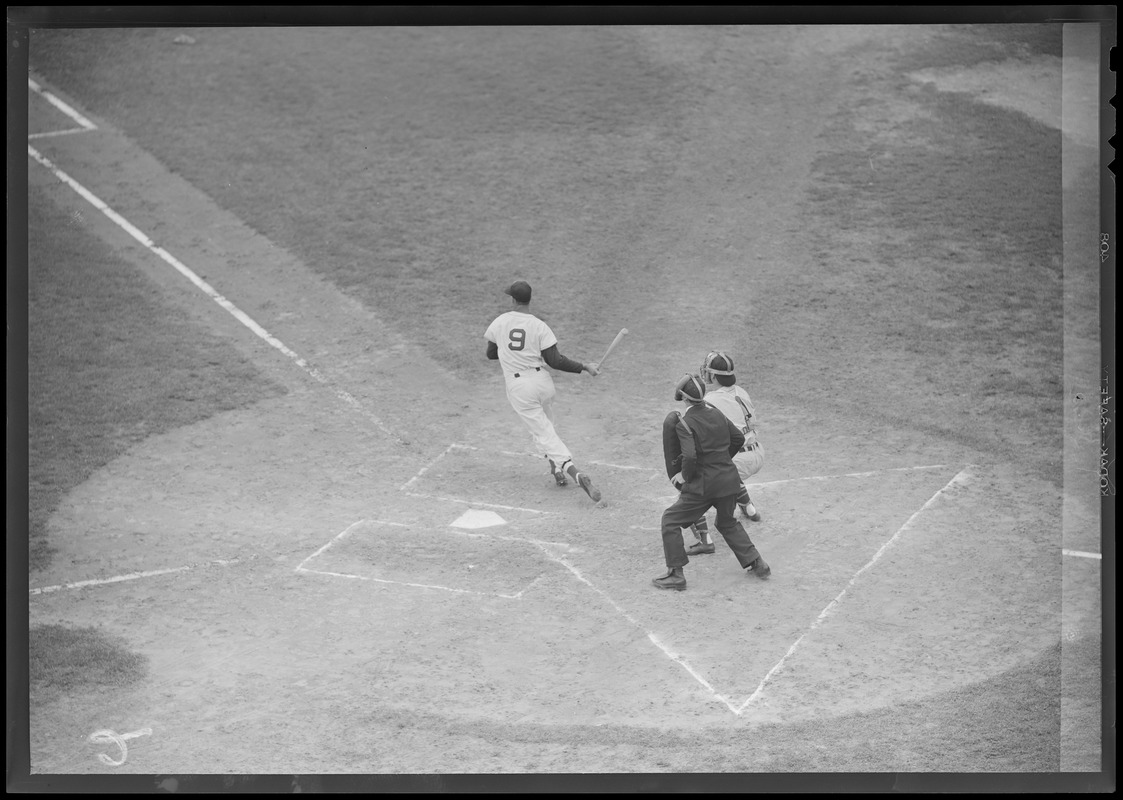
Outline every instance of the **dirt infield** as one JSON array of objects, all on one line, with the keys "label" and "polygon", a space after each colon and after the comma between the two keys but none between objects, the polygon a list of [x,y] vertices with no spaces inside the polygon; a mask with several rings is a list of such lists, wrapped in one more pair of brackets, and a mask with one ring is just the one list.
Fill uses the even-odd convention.
[{"label": "dirt infield", "polygon": [[[100,470],[63,500],[49,526],[57,554],[48,568],[32,576],[31,624],[98,625],[123,634],[150,660],[150,679],[138,690],[89,693],[31,709],[32,766],[39,773],[318,773],[753,771],[748,754],[736,764],[702,763],[655,750],[648,736],[673,743],[758,735],[772,726],[825,723],[965,690],[1041,657],[1063,640],[1098,634],[1098,563],[1071,566],[1058,555],[1066,530],[1086,530],[1088,549],[1096,548],[1094,509],[1063,505],[1059,452],[1048,462],[1024,454],[1031,435],[1015,425],[990,439],[973,428],[961,435],[934,435],[912,408],[892,403],[905,393],[890,354],[883,362],[853,350],[849,379],[871,393],[801,402],[801,393],[829,390],[782,346],[821,335],[814,312],[753,333],[764,370],[788,382],[749,389],[762,408],[766,466],[750,488],[764,520],[746,527],[774,570],[767,581],[747,577],[721,542],[687,567],[689,591],[660,594],[648,582],[661,571],[660,510],[671,502],[656,436],[676,372],[693,367],[714,342],[745,340],[757,307],[794,293],[792,236],[811,224],[806,217],[815,158],[825,151],[830,114],[858,96],[864,77],[890,56],[867,48],[869,29],[786,29],[769,43],[751,33],[715,42],[703,32],[655,29],[635,38],[671,74],[713,71],[728,80],[713,84],[695,119],[680,122],[693,145],[653,165],[668,174],[665,194],[636,195],[634,239],[612,247],[652,264],[648,275],[590,264],[546,280],[543,294],[567,353],[596,354],[625,324],[632,332],[601,377],[559,376],[560,432],[606,495],[596,508],[577,487],[559,490],[505,403],[501,378],[484,361],[480,320],[503,308],[451,309],[447,318],[422,305],[412,313],[438,330],[436,346],[399,324],[377,286],[341,286],[231,202],[118,127],[112,110],[86,106],[47,83],[97,124],[96,131],[35,141],[35,148],[174,255],[309,364],[304,368],[253,333],[35,162],[29,167],[31,192],[43,192],[66,214],[83,209],[89,234],[107,242],[198,324],[228,340],[289,392],[146,440]],[[541,258],[581,260],[580,225],[564,218],[552,229],[502,233],[512,237],[504,271],[545,235]],[[667,299],[667,284],[704,273],[713,285],[737,284],[737,312],[714,315],[705,292]],[[1016,79],[1059,81],[1059,60],[1042,57],[1020,72],[1013,61],[1000,71],[1012,104],[1029,95]],[[86,735],[102,728],[153,733],[129,741],[127,762],[107,767]],[[887,130],[894,115],[922,114],[919,101],[877,109],[868,125]],[[895,52],[921,45],[938,31],[893,30]],[[58,128],[57,109],[32,103],[32,130]],[[708,321],[705,334],[689,334],[660,316],[673,304],[676,323],[694,316]],[[1058,707],[1060,674],[1042,674],[1041,694]],[[886,758],[907,772],[914,758],[906,742]],[[448,356],[452,343],[478,353],[478,365]],[[808,147],[769,150],[787,137],[804,136]],[[885,386],[886,406],[856,411]],[[998,760],[999,769],[1032,770],[1034,766]],[[753,176],[748,185],[722,178],[731,172]],[[814,770],[846,770],[826,757]],[[765,57],[788,52],[783,71]],[[776,758],[762,768],[799,769]]]}]

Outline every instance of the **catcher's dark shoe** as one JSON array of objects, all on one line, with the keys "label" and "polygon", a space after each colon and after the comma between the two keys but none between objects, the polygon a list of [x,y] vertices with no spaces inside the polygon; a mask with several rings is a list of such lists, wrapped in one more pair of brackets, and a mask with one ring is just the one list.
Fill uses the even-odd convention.
[{"label": "catcher's dark shoe", "polygon": [[755,506],[751,504],[746,505],[742,504],[740,508],[744,516],[751,521],[756,522],[761,521],[762,517],[755,507]]},{"label": "catcher's dark shoe", "polygon": [[769,566],[762,557],[758,556],[756,559],[755,558],[745,570],[751,572],[759,578],[763,579],[769,577],[771,570]]},{"label": "catcher's dark shoe", "polygon": [[661,589],[686,590],[686,579],[681,574],[677,574],[671,569],[667,575],[652,580],[653,585]]},{"label": "catcher's dark shoe", "polygon": [[577,482],[590,498],[595,502],[601,501],[601,492],[593,484],[590,478],[585,473],[577,473]]},{"label": "catcher's dark shoe", "polygon": [[687,555],[711,554],[715,553],[715,546],[713,542],[697,542],[686,549]]}]

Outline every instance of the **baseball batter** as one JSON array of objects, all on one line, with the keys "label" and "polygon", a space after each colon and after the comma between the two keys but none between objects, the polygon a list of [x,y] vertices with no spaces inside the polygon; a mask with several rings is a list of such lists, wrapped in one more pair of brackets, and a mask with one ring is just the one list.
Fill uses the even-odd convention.
[{"label": "baseball batter", "polygon": [[[733,358],[724,352],[712,350],[706,357],[701,368],[701,376],[707,384],[705,401],[717,408],[732,422],[745,437],[745,444],[732,459],[742,480],[737,502],[743,515],[751,521],[757,522],[762,519],[748,492],[745,481],[760,471],[764,463],[764,452],[758,438],[755,408],[747,392],[736,384]],[[706,519],[702,518],[690,526],[698,541],[686,550],[689,555],[707,554],[715,552],[714,544],[710,538]]]},{"label": "baseball batter", "polygon": [[601,500],[601,492],[593,484],[587,473],[577,470],[572,461],[572,455],[555,430],[553,407],[556,391],[552,376],[544,367],[571,373],[587,372],[593,376],[599,375],[598,365],[594,362],[582,363],[566,357],[558,351],[558,340],[548,325],[529,311],[532,288],[526,281],[516,281],[504,292],[512,297],[513,308],[497,317],[486,330],[487,358],[499,361],[503,371],[508,401],[530,431],[536,447],[547,459],[552,473],[558,486],[566,486],[571,477],[595,503]]}]

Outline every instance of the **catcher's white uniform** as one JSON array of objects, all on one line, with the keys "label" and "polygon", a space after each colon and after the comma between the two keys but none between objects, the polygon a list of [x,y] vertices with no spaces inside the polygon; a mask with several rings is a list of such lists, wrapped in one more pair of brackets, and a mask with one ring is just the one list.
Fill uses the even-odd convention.
[{"label": "catcher's white uniform", "polygon": [[719,409],[745,436],[746,442],[741,451],[734,456],[733,460],[743,482],[760,471],[764,463],[764,451],[757,437],[755,409],[748,393],[738,385],[724,386],[714,384],[706,388],[705,401]]},{"label": "catcher's white uniform", "polygon": [[529,430],[539,451],[559,466],[571,460],[571,453],[556,432],[554,425],[553,404],[556,392],[552,377],[545,367],[542,351],[557,344],[557,338],[547,324],[532,314],[519,311],[508,311],[496,318],[485,331],[485,339],[497,345],[498,357],[504,376],[508,401]]}]

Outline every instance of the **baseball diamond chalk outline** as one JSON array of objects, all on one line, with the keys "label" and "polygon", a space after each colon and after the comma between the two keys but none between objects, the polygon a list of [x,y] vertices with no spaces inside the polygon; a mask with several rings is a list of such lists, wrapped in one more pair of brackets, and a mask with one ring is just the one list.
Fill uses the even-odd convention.
[{"label": "baseball diamond chalk outline", "polygon": [[[362,519],[353,523],[306,558],[295,568],[293,572],[369,581],[379,583],[407,586],[413,588],[433,589],[455,593],[511,599],[518,599],[544,579],[544,575],[538,576],[516,593],[482,592],[438,585],[383,579],[353,574],[314,569],[305,566],[332,546],[346,537],[356,528],[365,524],[386,525],[408,528],[412,526],[401,523]],[[570,550],[569,544],[517,537],[465,531],[452,529],[448,533],[468,538],[489,539],[521,542],[537,546],[545,550],[547,546]]]},{"label": "baseball diamond chalk outline", "polygon": [[215,302],[265,342],[289,358],[307,374],[332,391],[336,396],[374,424],[377,428],[400,444],[407,445],[407,441],[389,429],[353,395],[333,383],[316,368],[274,336],[185,265],[91,192],[63,171],[29,144],[28,155],[38,162],[141,244],[189,280]]},{"label": "baseball diamond chalk outline", "polygon": [[109,729],[98,730],[89,735],[88,741],[101,744],[116,743],[120,749],[120,760],[115,760],[103,753],[99,753],[97,757],[104,764],[111,766],[120,766],[124,764],[128,755],[126,740],[152,734],[154,730],[146,727],[136,731],[119,734]]},{"label": "baseball diamond chalk outline", "polygon": [[480,506],[488,508],[496,508],[508,510],[521,511],[542,515],[550,514],[554,512],[537,509],[507,505],[490,503],[479,501],[439,495],[417,493],[413,492],[403,492],[408,496],[423,499],[430,499],[463,504],[474,506]]},{"label": "baseball diamond chalk outline", "polygon": [[[469,500],[447,496],[419,493],[407,491],[414,483],[422,478],[440,461],[451,452],[458,450],[481,451],[478,447],[454,442],[421,469],[397,490],[409,496],[424,499],[431,499],[477,506],[529,512],[542,515],[553,513],[548,511],[508,505],[489,503],[476,500]],[[504,451],[498,451],[511,455],[524,455],[521,453],[508,453]]]},{"label": "baseball diamond chalk outline", "polygon": [[67,116],[76,122],[81,127],[74,129],[68,129],[28,135],[28,139],[84,132],[97,130],[97,126],[52,93],[46,90],[42,86],[32,79],[28,77],[28,87],[41,96]]},{"label": "baseball diamond chalk outline", "polygon": [[231,559],[229,560],[214,560],[200,564],[192,564],[174,568],[136,572],[103,579],[94,579],[29,589],[29,595],[45,594],[63,590],[83,588],[89,586],[103,585],[120,582],[135,580],[142,578],[184,572],[207,566],[227,566],[240,563],[240,559]]},{"label": "baseball diamond chalk outline", "polygon": [[699,683],[717,699],[723,703],[735,714],[740,715],[740,711],[725,697],[716,691],[706,678],[693,667],[689,663],[685,658],[673,650],[659,639],[654,632],[648,630],[633,616],[623,608],[606,592],[587,579],[576,566],[571,563],[562,556],[551,553],[544,546],[538,544],[548,557],[562,565],[581,582],[600,595],[627,621],[644,632],[650,642],[669,658],[680,665]]},{"label": "baseball diamond chalk outline", "polygon": [[899,538],[903,533],[910,529],[917,518],[928,509],[952,487],[965,485],[971,476],[970,467],[966,467],[959,472],[916,511],[906,521],[891,538],[882,545],[867,564],[858,570],[839,594],[827,605],[810,626],[791,646],[780,661],[769,670],[756,689],[735,712],[739,715],[761,696],[765,687],[775,674],[780,672],[788,658],[792,656],[807,636],[820,626],[840,603],[842,599],[858,580],[861,575],[870,569]]},{"label": "baseball diamond chalk outline", "polygon": [[562,564],[580,581],[602,596],[628,621],[645,632],[649,640],[667,656],[681,666],[716,699],[720,701],[736,715],[741,716],[746,710],[762,693],[766,685],[796,650],[803,640],[826,619],[861,575],[872,567],[886,550],[907,530],[911,527],[915,520],[953,486],[964,483],[968,480],[970,465],[967,465],[939,490],[899,528],[897,532],[877,551],[871,560],[856,573],[842,591],[819,615],[808,630],[796,640],[777,664],[770,669],[753,693],[739,706],[718,692],[707,679],[682,656],[658,638],[654,632],[645,629],[638,620],[626,611],[609,595],[586,578],[580,571],[561,556],[555,556],[547,551],[547,555]]}]

